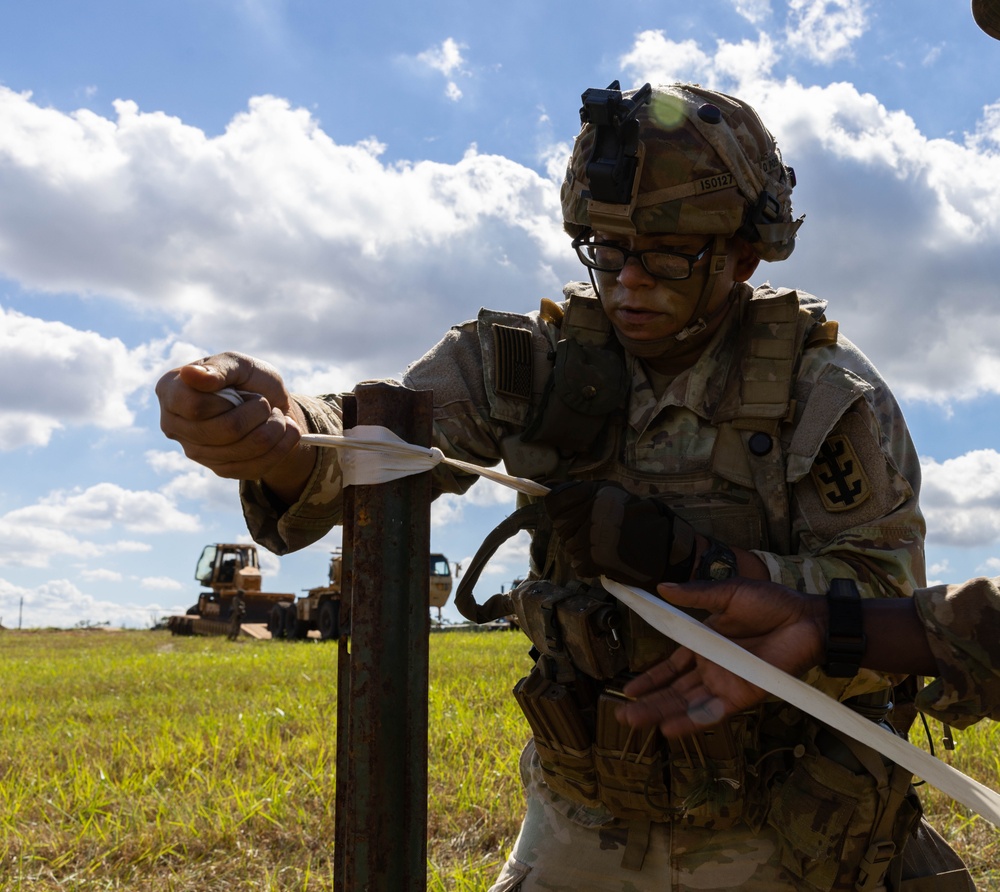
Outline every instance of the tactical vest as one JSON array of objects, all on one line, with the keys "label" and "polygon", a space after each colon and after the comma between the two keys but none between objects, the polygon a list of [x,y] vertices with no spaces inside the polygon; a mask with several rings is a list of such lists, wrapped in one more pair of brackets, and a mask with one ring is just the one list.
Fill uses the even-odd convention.
[{"label": "tactical vest", "polygon": [[[478,620],[515,611],[539,658],[534,669],[513,691],[528,720],[547,786],[574,802],[603,807],[633,828],[623,863],[639,869],[644,852],[643,829],[652,821],[682,821],[702,827],[725,827],[741,820],[754,829],[768,822],[790,837],[782,860],[821,889],[831,889],[848,870],[863,888],[877,889],[901,831],[918,818],[917,807],[903,797],[909,780],[889,768],[865,764],[860,778],[853,775],[854,748],[839,740],[817,739],[816,725],[785,704],[770,704],[707,731],[667,744],[656,731],[635,733],[614,718],[623,673],[642,671],[665,657],[673,645],[605,593],[576,579],[562,562],[542,512],[526,508],[500,526],[468,570],[455,602],[465,615]],[[542,301],[540,329],[528,318],[482,310],[477,324],[492,418],[518,429],[500,444],[508,473],[541,480],[604,479],[618,481],[638,495],[659,495],[699,532],[733,546],[794,555],[788,488],[808,473],[814,455],[845,409],[863,394],[864,383],[832,375],[815,405],[794,389],[803,351],[837,342],[837,324],[824,318],[825,303],[797,293],[739,286],[742,312],[723,392],[710,423],[716,434],[710,456],[662,473],[637,470],[623,454],[630,384],[625,356],[593,291],[582,283],[568,287],[564,304]],[[532,528],[532,579],[479,608],[470,592],[488,555],[519,526]],[[839,813],[820,830],[802,830],[802,811],[822,800]],[[819,854],[830,847],[842,847],[833,861]]]},{"label": "tactical vest", "polygon": [[795,374],[803,349],[835,343],[838,325],[823,318],[825,302],[790,291],[757,290],[748,300],[749,287],[742,285],[745,304],[723,395],[710,422],[716,433],[711,459],[695,461],[667,473],[638,471],[620,458],[630,385],[625,360],[598,300],[587,284],[567,286],[567,301],[560,306],[543,300],[540,317],[557,328],[550,344],[540,345],[527,318],[482,311],[478,321],[480,341],[486,363],[485,380],[493,418],[521,428],[500,444],[507,472],[536,479],[614,479],[639,495],[660,494],[699,531],[734,546],[794,554],[797,544],[791,541],[788,486],[808,472],[810,466],[786,454],[783,432],[794,452],[797,443],[817,448],[843,411],[863,391],[844,387],[841,400],[823,400],[826,411],[804,412],[791,435],[797,403],[793,395]]}]

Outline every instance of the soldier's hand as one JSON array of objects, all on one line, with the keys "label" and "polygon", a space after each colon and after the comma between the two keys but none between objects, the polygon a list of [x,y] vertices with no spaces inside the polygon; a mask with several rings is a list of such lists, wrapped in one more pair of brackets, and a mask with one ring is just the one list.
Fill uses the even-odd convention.
[{"label": "soldier's hand", "polygon": [[[172,370],[161,378],[156,387],[161,409],[161,429],[168,438],[178,441],[189,458],[207,467],[221,477],[264,480],[282,497],[291,502],[310,472],[315,459],[312,450],[297,446],[300,436],[307,428],[300,409],[291,398],[278,372],[268,364],[243,354],[230,352],[212,356]],[[225,388],[236,389],[244,399],[240,406],[217,394]]]},{"label": "soldier's hand", "polygon": [[[728,637],[754,655],[795,676],[822,662],[827,621],[825,597],[802,594],[770,581],[733,579],[721,582],[700,582],[683,585],[660,585],[656,591],[660,597],[682,608],[704,608],[711,612],[706,624]],[[682,646],[667,659],[626,684],[623,692],[636,700],[617,709],[618,718],[637,728],[657,725],[665,736],[681,736],[700,730],[762,701],[766,695],[761,688]]]},{"label": "soldier's hand", "polygon": [[691,576],[696,548],[695,531],[662,501],[634,496],[616,483],[597,481],[578,481],[556,486],[544,499],[545,508],[576,572],[588,578],[604,574],[618,581],[651,590],[656,583],[664,581],[687,581]]}]

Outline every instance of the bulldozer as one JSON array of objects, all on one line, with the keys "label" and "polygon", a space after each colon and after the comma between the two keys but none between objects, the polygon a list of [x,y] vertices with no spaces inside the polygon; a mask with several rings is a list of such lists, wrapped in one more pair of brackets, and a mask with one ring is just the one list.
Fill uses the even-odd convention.
[{"label": "bulldozer", "polygon": [[267,623],[274,605],[294,599],[294,594],[261,592],[262,579],[256,546],[251,544],[217,543],[205,546],[196,566],[194,579],[209,590],[200,592],[197,602],[184,615],[168,617],[167,625],[172,633],[178,635],[202,634],[235,636],[257,625],[262,626]]},{"label": "bulldozer", "polygon": [[[270,609],[267,626],[272,638],[294,640],[317,636],[324,641],[340,637],[341,623],[345,624],[345,633],[349,624],[349,609],[341,613],[343,556],[339,549],[332,552],[326,585],[309,589],[306,594],[296,599],[275,603]],[[440,554],[430,554],[430,565],[429,606],[437,608],[439,615],[451,594],[453,581],[450,565],[446,557]]]}]

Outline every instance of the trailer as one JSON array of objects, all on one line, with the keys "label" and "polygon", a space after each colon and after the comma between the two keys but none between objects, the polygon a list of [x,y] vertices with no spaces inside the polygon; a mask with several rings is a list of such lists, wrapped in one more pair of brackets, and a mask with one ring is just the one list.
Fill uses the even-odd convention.
[{"label": "trailer", "polygon": [[[329,567],[327,584],[310,589],[297,599],[275,603],[270,610],[267,626],[272,638],[290,640],[316,637],[324,641],[340,637],[342,624],[346,633],[349,628],[349,604],[342,608],[343,556],[339,549],[332,553]],[[429,606],[437,609],[439,614],[452,592],[453,580],[450,563],[443,554],[430,554],[430,589]]]}]

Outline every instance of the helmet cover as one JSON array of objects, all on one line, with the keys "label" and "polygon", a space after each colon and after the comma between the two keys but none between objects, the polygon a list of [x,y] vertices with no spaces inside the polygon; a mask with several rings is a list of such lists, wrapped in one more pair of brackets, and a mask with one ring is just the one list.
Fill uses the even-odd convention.
[{"label": "helmet cover", "polygon": [[[752,107],[728,95],[685,84],[653,87],[648,102],[641,103],[631,116],[638,122],[638,144],[634,150],[636,167],[629,204],[595,200],[592,194],[588,174],[601,128],[587,121],[576,139],[561,192],[565,230],[576,237],[588,228],[628,235],[654,233],[741,236],[752,244],[761,260],[782,261],[792,253],[796,232],[803,219],[792,219],[791,193],[795,182],[793,170],[783,164],[776,142]],[[640,91],[628,91],[621,96],[633,97]]]}]

